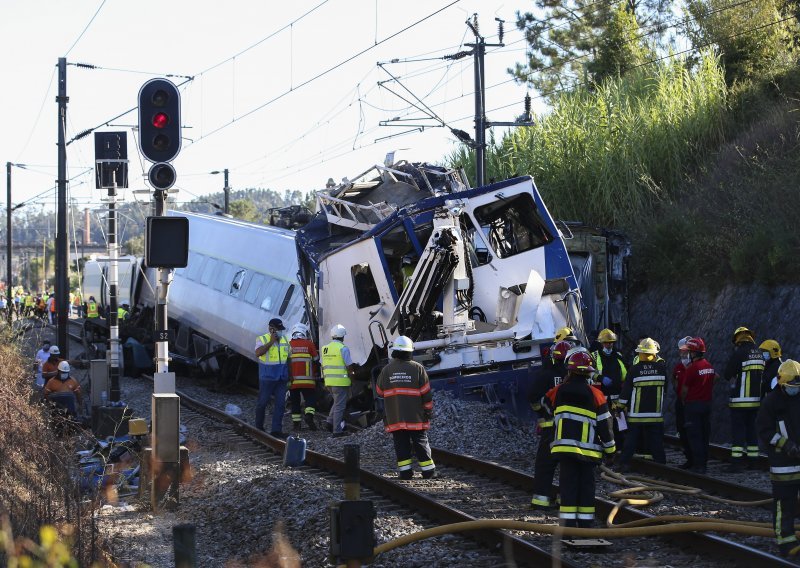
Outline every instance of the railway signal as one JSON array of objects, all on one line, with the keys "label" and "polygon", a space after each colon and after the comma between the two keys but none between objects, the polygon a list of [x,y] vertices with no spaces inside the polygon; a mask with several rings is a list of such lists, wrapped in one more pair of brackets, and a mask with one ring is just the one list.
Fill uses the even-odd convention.
[{"label": "railway signal", "polygon": [[152,187],[157,190],[166,190],[173,186],[176,180],[176,172],[169,163],[177,156],[181,148],[180,93],[175,85],[167,79],[152,79],[142,86],[139,93],[139,143],[142,153],[146,159],[154,163],[148,173],[148,179]]}]

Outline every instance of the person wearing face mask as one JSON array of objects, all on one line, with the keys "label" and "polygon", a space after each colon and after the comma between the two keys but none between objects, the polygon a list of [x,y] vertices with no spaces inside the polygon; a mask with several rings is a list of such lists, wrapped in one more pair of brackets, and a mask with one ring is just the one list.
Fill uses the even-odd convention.
[{"label": "person wearing face mask", "polygon": [[681,398],[684,408],[684,425],[691,450],[692,471],[705,475],[708,455],[708,447],[710,436],[710,422],[713,386],[718,377],[714,369],[705,357],[706,349],[705,343],[702,338],[696,337],[686,341],[685,346],[689,353],[691,362],[684,372],[681,389]]},{"label": "person wearing face mask", "polygon": [[781,346],[776,340],[768,339],[761,343],[758,348],[762,350],[762,355],[765,361],[765,368],[762,375],[761,388],[761,397],[762,401],[767,394],[777,387],[777,379],[778,369],[783,362]]},{"label": "person wearing face mask", "polygon": [[614,346],[618,338],[616,334],[609,329],[603,329],[598,333],[597,342],[601,345],[600,349],[592,353],[597,373],[594,379],[596,384],[607,398],[609,407],[614,416],[613,423],[615,438],[620,446],[624,446],[624,437],[619,429],[619,401],[621,390],[627,374],[627,369],[622,354],[615,350]]},{"label": "person wearing face mask", "polygon": [[50,357],[51,342],[47,340],[42,341],[42,346],[36,353],[34,361],[34,370],[36,374],[36,384],[40,387],[44,386],[45,382],[42,376],[42,366]]},{"label": "person wearing face mask", "polygon": [[746,327],[738,327],[734,332],[732,338],[735,347],[726,367],[724,377],[728,380],[730,397],[729,404],[731,419],[731,464],[727,471],[738,472],[744,470],[746,460],[753,462],[758,458],[758,448],[755,422],[761,398],[761,382],[765,364],[761,349],[756,346],[754,333]]},{"label": "person wearing face mask", "polygon": [[800,363],[790,359],[780,365],[778,371],[778,388],[767,394],[758,410],[756,424],[760,445],[767,449],[772,486],[774,525],[777,542],[781,552],[785,557],[797,545],[794,524],[798,498],[800,494],[800,395]]},{"label": "person wearing face mask", "polygon": [[78,409],[82,407],[82,393],[80,383],[71,376],[71,369],[68,361],[61,361],[58,366],[58,375],[48,380],[44,388],[44,395],[45,399],[53,403],[66,409],[68,413],[74,416],[78,414]]},{"label": "person wearing face mask", "polygon": [[255,427],[264,431],[264,424],[266,409],[270,399],[274,397],[274,402],[270,434],[276,437],[284,437],[282,426],[289,371],[289,361],[291,353],[290,342],[282,333],[285,329],[282,320],[278,318],[272,318],[268,324],[268,332],[258,337],[255,346],[255,354],[259,361],[259,395],[255,410]]},{"label": "person wearing face mask", "polygon": [[690,335],[679,340],[678,345],[678,349],[680,360],[674,367],[672,373],[672,377],[676,395],[675,402],[675,413],[676,429],[679,437],[686,461],[680,467],[683,469],[691,469],[692,465],[692,455],[690,446],[684,423],[685,419],[683,402],[680,395],[682,389],[685,370],[691,362],[690,354],[686,345],[687,341],[692,339]]}]

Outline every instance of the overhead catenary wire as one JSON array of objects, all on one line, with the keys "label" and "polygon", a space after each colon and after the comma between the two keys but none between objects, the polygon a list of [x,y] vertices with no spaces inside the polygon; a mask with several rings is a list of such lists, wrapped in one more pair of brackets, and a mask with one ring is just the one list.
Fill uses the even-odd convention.
[{"label": "overhead catenary wire", "polygon": [[102,9],[106,2],[106,0],[102,0],[100,4],[91,18],[84,28],[66,52],[65,51],[64,57],[67,57],[72,50],[82,38]]}]

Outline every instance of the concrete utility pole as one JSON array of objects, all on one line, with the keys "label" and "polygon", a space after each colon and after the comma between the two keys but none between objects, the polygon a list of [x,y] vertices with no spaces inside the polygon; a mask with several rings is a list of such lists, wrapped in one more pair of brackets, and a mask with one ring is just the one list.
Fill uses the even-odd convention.
[{"label": "concrete utility pole", "polygon": [[58,95],[56,99],[58,107],[58,181],[56,256],[56,274],[55,297],[57,313],[57,341],[64,359],[69,359],[69,347],[67,331],[68,320],[69,280],[67,220],[67,189],[65,133],[67,105],[68,99],[67,95],[66,58],[58,58]]},{"label": "concrete utility pole", "polygon": [[[225,214],[229,214],[230,198],[229,173],[229,171],[226,167],[222,172],[224,175],[224,185],[223,189],[224,195],[224,202],[223,211]],[[210,171],[210,174],[215,175],[222,173],[218,170]]]}]

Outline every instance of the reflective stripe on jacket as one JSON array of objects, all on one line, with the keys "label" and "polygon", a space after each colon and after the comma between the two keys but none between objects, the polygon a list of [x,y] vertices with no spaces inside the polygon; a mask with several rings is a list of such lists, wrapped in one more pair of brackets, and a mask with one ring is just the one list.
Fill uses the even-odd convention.
[{"label": "reflective stripe on jacket", "polygon": [[756,408],[760,405],[761,395],[761,381],[765,366],[765,362],[762,355],[762,351],[752,342],[747,341],[738,344],[726,368],[726,378],[731,382],[730,391],[729,408]]},{"label": "reflective stripe on jacket", "polygon": [[344,345],[341,341],[334,340],[322,348],[322,356],[321,356],[324,381],[325,387],[336,386],[347,387],[351,385],[351,381],[348,372],[342,353]]},{"label": "reflective stripe on jacket", "polygon": [[[269,348],[267,352],[259,357],[259,361],[264,364],[288,364],[290,349],[289,341],[284,336],[278,336],[278,343],[273,343]],[[266,333],[259,337],[263,344],[267,345],[271,339],[271,333]]]},{"label": "reflective stripe on jacket", "polygon": [[431,387],[426,370],[422,365],[416,362],[397,359],[392,359],[388,365],[381,370],[376,383],[376,393],[384,399],[385,417],[385,431],[390,432],[402,430],[427,430],[430,426],[430,416],[433,406]]},{"label": "reflective stripe on jacket", "polygon": [[298,338],[290,340],[291,352],[289,359],[291,373],[291,389],[306,388],[315,388],[317,379],[314,367],[314,361],[318,356],[315,345],[310,340],[302,338]]},{"label": "reflective stripe on jacket", "polygon": [[787,449],[800,443],[800,396],[790,397],[780,387],[766,395],[759,409],[756,422],[759,444],[762,448],[766,448],[770,467],[770,478],[773,483],[784,484],[800,484],[800,458],[792,458],[787,455]]},{"label": "reflective stripe on jacket", "polygon": [[98,308],[97,304],[94,302],[89,302],[87,305],[87,318],[95,318],[99,317]]},{"label": "reflective stripe on jacket", "polygon": [[591,354],[595,362],[597,371],[600,375],[608,377],[612,380],[612,384],[608,386],[604,385],[600,387],[602,391],[609,399],[614,400],[618,399],[627,375],[627,369],[625,365],[621,354],[614,350],[610,355],[605,353],[602,349]]},{"label": "reflective stripe on jacket", "polygon": [[551,445],[551,452],[555,458],[561,455],[577,457],[584,461],[599,461],[604,453],[612,454],[615,450],[611,419],[606,398],[600,390],[587,384],[583,376],[568,376],[567,381],[549,391],[546,396],[546,401],[554,410],[555,424],[554,439]]},{"label": "reflective stripe on jacket", "polygon": [[663,422],[663,397],[666,378],[666,362],[660,358],[654,361],[645,362],[641,361],[633,366],[623,387],[619,402],[628,407],[627,417],[629,422],[646,422],[650,423]]}]

